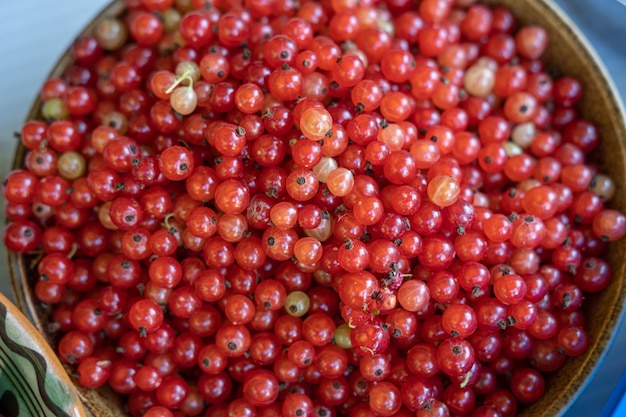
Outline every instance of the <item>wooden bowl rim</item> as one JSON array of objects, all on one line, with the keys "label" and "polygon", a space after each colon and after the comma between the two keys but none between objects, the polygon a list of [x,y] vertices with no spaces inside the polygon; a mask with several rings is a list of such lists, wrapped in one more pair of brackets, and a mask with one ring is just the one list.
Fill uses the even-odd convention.
[{"label": "wooden bowl rim", "polygon": [[[594,92],[602,97],[602,101],[615,112],[615,127],[619,135],[616,141],[620,144],[622,155],[626,149],[626,109],[614,81],[602,60],[593,46],[575,22],[565,13],[561,7],[552,0],[532,1],[528,6],[539,9],[552,16],[545,16],[546,19],[551,20],[554,25],[558,25],[560,31],[567,31],[566,36],[580,46],[579,50],[590,67],[594,78],[604,85],[603,89]],[[561,395],[547,400],[551,411],[556,411],[555,417],[561,417],[569,410],[579,396],[589,385],[599,370],[616,338],[617,330],[624,321],[624,303],[626,303],[626,286],[622,284],[619,289],[619,302],[615,303],[605,316],[602,325],[603,334],[609,333],[610,337],[597,344],[601,351],[587,357],[581,369],[585,369],[589,371],[580,378],[570,379],[562,387]],[[619,271],[613,270],[613,280],[626,278],[624,271],[624,262]],[[503,0],[478,0],[490,4],[501,4]],[[603,291],[610,291],[609,287]]]},{"label": "wooden bowl rim", "polygon": [[[560,31],[567,30],[567,35],[577,45],[595,74],[595,78],[603,84],[604,88],[594,93],[602,95],[602,101],[616,113],[619,117],[614,124],[620,135],[619,140],[622,152],[626,149],[624,143],[626,136],[626,113],[624,105],[613,80],[594,48],[580,29],[557,4],[550,0],[531,1],[528,6],[547,14],[546,19],[551,20],[553,25],[558,25]],[[622,285],[619,289],[619,303],[614,304],[603,321],[603,331],[611,336],[598,344],[601,351],[585,360],[583,368],[590,370],[583,377],[569,380],[565,386],[564,395],[551,399],[549,406],[551,411],[556,411],[555,417],[562,416],[573,404],[578,396],[591,382],[605,358],[616,337],[616,331],[624,320],[624,302],[626,302],[626,286]],[[30,318],[36,328],[46,337],[45,326],[38,313],[39,309],[34,302],[34,295],[30,287],[23,285],[28,275],[24,256],[8,252],[8,262],[12,289],[19,309]],[[113,0],[100,11],[81,31],[78,36],[91,32],[99,22],[106,18],[118,16],[124,9],[124,0]],[[56,62],[48,77],[59,75],[71,61],[69,46],[64,53]],[[39,118],[41,100],[37,95],[25,120],[30,120]],[[16,169],[21,167],[25,151],[19,144],[11,168]],[[90,403],[86,390],[77,385],[78,393],[90,412],[97,412]],[[479,0],[479,2],[493,6],[508,3],[515,0]],[[613,279],[625,278],[624,268],[621,268],[620,274],[614,272]]]}]

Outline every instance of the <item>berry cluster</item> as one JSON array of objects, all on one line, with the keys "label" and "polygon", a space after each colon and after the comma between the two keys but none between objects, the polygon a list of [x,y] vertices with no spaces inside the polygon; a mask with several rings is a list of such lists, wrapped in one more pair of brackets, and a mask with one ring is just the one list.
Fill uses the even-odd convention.
[{"label": "berry cluster", "polygon": [[574,78],[551,75],[541,58],[548,42],[547,32],[539,26],[518,27],[508,9],[487,7],[470,0],[233,0],[126,0],[126,14],[106,19],[70,47],[74,62],[61,77],[47,80],[41,90],[41,119],[25,122],[19,137],[27,152],[23,168],[10,173],[3,185],[8,223],[3,240],[11,251],[32,255],[35,262],[34,295],[51,309],[50,329],[58,334],[58,353],[63,362],[75,366],[78,384],[89,389],[107,385],[126,399],[131,417],[228,416],[332,417],[429,416],[513,417],[522,405],[539,400],[544,391],[543,373],[557,371],[569,357],[583,354],[588,344],[581,307],[585,293],[602,291],[611,281],[611,271],[602,256],[608,244],[626,234],[626,216],[605,206],[615,192],[614,182],[585,157],[600,144],[600,133],[576,108],[584,87]]}]

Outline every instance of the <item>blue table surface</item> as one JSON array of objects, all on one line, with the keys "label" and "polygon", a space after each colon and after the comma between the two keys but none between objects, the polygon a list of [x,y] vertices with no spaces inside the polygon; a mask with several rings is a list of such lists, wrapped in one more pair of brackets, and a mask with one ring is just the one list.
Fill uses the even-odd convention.
[{"label": "blue table surface", "polygon": [[[14,145],[10,132],[18,130],[31,101],[52,64],[84,24],[105,4],[108,0],[65,0],[58,2],[46,0],[1,0],[0,5],[0,103],[0,178],[9,171]],[[625,0],[555,0],[584,32],[602,59],[613,78],[622,97],[626,99],[626,11]],[[590,383],[565,416],[570,417],[597,417],[626,368],[626,356],[622,353],[626,348],[626,328],[622,325],[603,363]],[[0,269],[0,291],[10,296],[6,266]],[[5,259],[4,248],[0,246],[0,259]]]}]

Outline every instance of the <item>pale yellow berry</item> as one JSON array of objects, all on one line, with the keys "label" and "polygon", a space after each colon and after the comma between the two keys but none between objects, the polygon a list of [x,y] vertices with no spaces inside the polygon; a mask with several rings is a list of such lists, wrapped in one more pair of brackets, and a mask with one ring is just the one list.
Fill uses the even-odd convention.
[{"label": "pale yellow berry", "polygon": [[194,112],[197,106],[197,96],[193,88],[187,86],[183,86],[178,88],[174,91],[170,97],[170,103],[173,110],[182,115],[188,115]]},{"label": "pale yellow berry", "polygon": [[187,61],[183,61],[176,66],[175,73],[178,78],[180,78],[180,84],[184,85],[188,85],[192,84],[200,79],[201,74],[198,66],[195,62]]},{"label": "pale yellow berry", "polygon": [[481,192],[475,192],[472,204],[475,207],[482,207],[489,208],[489,199],[487,195]]},{"label": "pale yellow berry", "polygon": [[310,304],[310,300],[308,296],[305,292],[299,291],[293,291],[286,296],[284,307],[286,312],[290,315],[294,317],[300,317],[306,314],[309,310]]},{"label": "pale yellow berry", "polygon": [[48,121],[63,120],[69,118],[70,114],[64,102],[61,98],[56,98],[45,101],[42,106],[41,113],[43,118]]},{"label": "pale yellow berry", "polygon": [[529,178],[521,182],[517,185],[517,188],[524,192],[527,192],[532,189],[540,186],[543,185],[541,182],[533,178]]},{"label": "pale yellow berry", "polygon": [[477,62],[473,65],[481,67],[486,67],[492,70],[492,71],[496,71],[498,69],[498,65],[496,61],[494,59],[487,57],[482,57],[477,60]]},{"label": "pale yellow berry", "polygon": [[167,10],[163,14],[163,25],[164,31],[168,32],[172,32],[179,29],[181,18],[181,13],[177,10],[172,8]]},{"label": "pale yellow berry", "polygon": [[330,172],[338,168],[338,164],[334,158],[330,157],[322,157],[320,161],[313,167],[312,171],[316,176],[319,182],[326,183],[328,175]]},{"label": "pale yellow berry", "polygon": [[125,24],[117,18],[109,18],[102,21],[96,28],[94,32],[94,35],[100,46],[105,50],[111,51],[116,50],[125,45],[128,37],[128,31]]},{"label": "pale yellow berry", "polygon": [[514,142],[510,141],[506,141],[502,144],[508,157],[510,157],[522,154],[524,152],[522,148]]},{"label": "pale yellow berry", "polygon": [[474,65],[467,70],[464,77],[464,88],[470,95],[482,98],[488,96],[493,90],[495,82],[495,75],[494,71],[485,66],[478,66]]},{"label": "pale yellow berry", "polygon": [[614,182],[611,178],[606,175],[602,174],[596,174],[591,183],[590,186],[591,191],[601,198],[604,202],[611,200],[615,193],[615,186]]},{"label": "pale yellow berry", "polygon": [[316,239],[320,242],[324,242],[329,239],[332,235],[332,218],[330,214],[326,213],[322,215],[322,219],[320,223],[317,228],[311,229],[304,229],[304,233],[308,236]]},{"label": "pale yellow berry", "polygon": [[85,174],[87,167],[86,161],[83,155],[78,152],[68,151],[60,155],[57,164],[58,173],[62,177],[69,180],[74,180],[81,177]]},{"label": "pale yellow berry", "polygon": [[351,329],[347,323],[343,323],[335,329],[334,338],[336,345],[344,349],[351,349],[353,346],[350,337]]},{"label": "pale yellow berry", "polygon": [[117,111],[109,111],[103,119],[102,124],[103,125],[111,127],[117,130],[120,135],[124,135],[127,131],[128,125],[128,120],[126,116],[122,113]]},{"label": "pale yellow berry", "polygon": [[529,147],[537,134],[538,133],[535,126],[532,122],[525,122],[519,124],[514,127],[511,134],[511,138],[513,142],[514,142],[522,148],[526,148]]}]

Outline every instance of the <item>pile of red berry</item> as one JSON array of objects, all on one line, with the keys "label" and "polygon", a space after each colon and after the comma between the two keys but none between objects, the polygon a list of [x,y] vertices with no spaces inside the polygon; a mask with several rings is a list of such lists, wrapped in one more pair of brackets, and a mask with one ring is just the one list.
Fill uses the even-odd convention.
[{"label": "pile of red berry", "polygon": [[9,222],[3,239],[10,250],[31,255],[36,263],[34,294],[51,312],[50,330],[57,332],[59,357],[75,367],[78,384],[88,388],[107,386],[126,397],[130,416],[273,416],[300,417],[437,416],[509,417],[544,393],[543,373],[559,370],[568,357],[582,355],[588,344],[582,312],[584,293],[604,290],[612,276],[603,254],[608,243],[626,234],[626,216],[604,207],[615,191],[613,181],[584,158],[600,144],[600,133],[592,122],[581,119],[576,107],[584,88],[576,78],[555,76],[540,59],[549,39],[545,30],[536,26],[519,27],[506,8],[489,8],[469,0],[240,0],[126,0],[126,12],[121,18],[108,18],[70,47],[74,61],[62,77],[47,80],[41,91],[42,119],[25,122],[19,136],[28,150],[23,169],[10,173],[3,186]]}]

